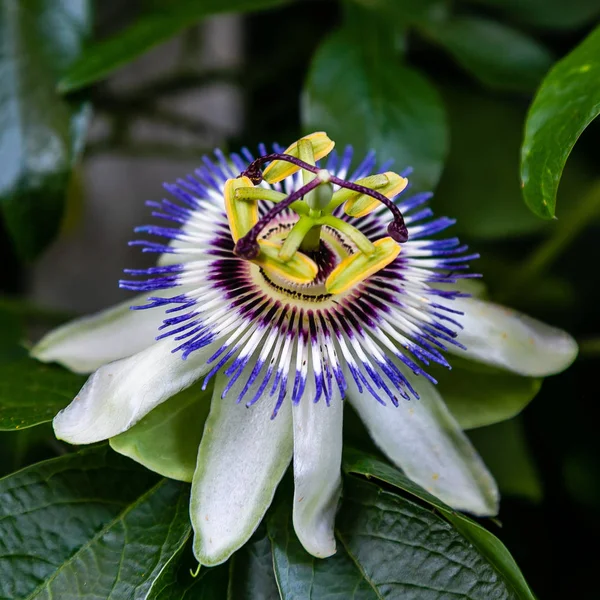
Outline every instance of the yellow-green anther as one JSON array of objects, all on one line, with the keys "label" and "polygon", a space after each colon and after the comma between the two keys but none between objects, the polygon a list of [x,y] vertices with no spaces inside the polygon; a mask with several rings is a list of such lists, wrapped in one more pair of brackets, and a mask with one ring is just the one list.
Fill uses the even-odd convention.
[{"label": "yellow-green anther", "polygon": [[[263,172],[263,177],[267,182],[272,184],[281,181],[287,177],[298,171],[300,167],[288,162],[279,160],[275,160],[268,165]],[[335,144],[327,135],[325,132],[315,132],[300,139],[307,140],[311,143],[315,162],[330,153]],[[284,153],[299,159],[299,143],[295,142],[285,150]]]},{"label": "yellow-green anther", "polygon": [[[252,200],[250,201],[263,200],[270,201],[274,203],[278,203],[286,199],[288,195],[284,193],[268,188],[258,186],[251,188],[246,188],[242,187],[235,190],[234,196],[235,200],[244,201]],[[303,201],[299,200],[290,204],[290,208],[298,214],[308,214],[309,209]]]},{"label": "yellow-green anther", "polygon": [[246,235],[258,220],[258,206],[257,201],[240,201],[236,200],[235,195],[236,190],[246,188],[253,188],[253,184],[248,177],[243,176],[241,177],[227,180],[224,187],[224,202],[230,229],[234,242]]},{"label": "yellow-green anther", "polygon": [[[341,188],[334,193],[331,201],[327,208],[327,212],[332,212],[339,206],[350,199],[362,195],[358,192],[345,188]],[[355,181],[354,183],[379,191],[380,189],[389,184],[389,180],[386,174],[376,174]]]},{"label": "yellow-green anther", "polygon": [[375,251],[375,246],[364,234],[347,222],[343,220],[330,215],[326,215],[317,220],[319,224],[326,225],[338,230],[351,240],[364,255],[371,256]]},{"label": "yellow-green anther", "polygon": [[300,247],[305,237],[315,225],[314,219],[304,216],[298,220],[289,233],[279,252],[279,258],[285,262],[289,261],[294,255]]},{"label": "yellow-green anther", "polygon": [[326,280],[325,285],[328,292],[332,294],[339,294],[344,292],[390,264],[397,257],[400,252],[400,245],[390,237],[377,240],[374,244],[376,251],[370,256],[360,253],[356,253],[347,257],[335,268]]},{"label": "yellow-green anther", "polygon": [[[365,216],[382,204],[377,199],[365,194],[355,194],[348,199],[344,207],[344,211],[350,216],[358,218],[359,217]],[[402,191],[408,185],[408,180],[393,172],[387,172],[383,174],[388,178],[388,183],[377,190],[388,198],[392,198]]]},{"label": "yellow-green anther", "polygon": [[251,260],[269,274],[283,278],[293,283],[302,284],[307,284],[313,281],[318,272],[318,267],[315,262],[301,252],[296,252],[292,258],[287,262],[282,260],[279,256],[281,245],[276,243],[264,240],[259,240],[260,252],[257,258]]}]

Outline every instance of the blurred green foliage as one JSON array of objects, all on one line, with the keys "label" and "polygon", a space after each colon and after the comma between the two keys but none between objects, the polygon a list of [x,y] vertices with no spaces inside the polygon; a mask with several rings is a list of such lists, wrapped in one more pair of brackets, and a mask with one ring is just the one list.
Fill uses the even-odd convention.
[{"label": "blurred green foliage", "polygon": [[[419,598],[533,598],[531,589],[500,538],[507,543],[540,598],[592,597],[595,558],[579,549],[600,532],[598,477],[600,446],[589,407],[595,401],[599,347],[597,240],[600,208],[595,117],[600,113],[600,5],[597,0],[296,0],[139,0],[126,7],[123,3],[80,0],[0,0],[0,252],[0,440],[0,546],[0,596],[10,598],[66,597],[149,598],[321,598],[334,591],[345,598],[397,597],[421,581]],[[587,360],[544,384],[534,404],[524,410],[540,389],[540,381],[458,364],[451,374],[439,373],[440,385],[452,411],[469,433],[497,479],[505,497],[501,532],[474,522],[442,505],[379,458],[361,452],[346,455],[347,490],[337,532],[340,552],[332,561],[317,561],[303,552],[291,531],[285,489],[254,537],[228,564],[192,575],[186,485],[159,478],[103,446],[77,453],[56,441],[47,422],[76,394],[84,379],[59,367],[41,365],[25,357],[32,327],[50,326],[65,316],[25,302],[27,269],[65,229],[75,230],[85,193],[76,169],[97,151],[199,158],[204,141],[185,147],[132,143],[128,123],[139,115],[196,133],[211,132],[211,122],[186,119],[164,107],[171,93],[201,88],[216,82],[236,86],[244,96],[245,123],[242,132],[226,141],[232,146],[293,139],[305,130],[324,129],[341,145],[352,143],[359,154],[374,148],[382,159],[393,158],[397,169],[413,166],[415,188],[436,190],[432,208],[457,219],[456,232],[478,249],[490,297],[547,318],[591,341],[581,346]],[[239,68],[211,69],[190,65],[122,94],[111,88],[105,78],[151,49],[220,12],[241,15],[245,63]],[[197,417],[162,421],[164,405],[137,426],[150,441],[162,427],[189,428]],[[85,141],[93,111],[109,116],[111,130],[104,143]],[[414,562],[436,556],[437,587]],[[347,434],[359,446],[366,433],[348,412]],[[111,18],[110,35],[92,34],[94,17],[100,22],[104,10]],[[452,577],[451,566],[459,554],[477,565]],[[182,415],[200,414],[196,400],[182,396]],[[137,451],[125,434],[112,442],[133,455]],[[166,453],[191,449],[157,446],[157,462]],[[423,528],[438,531],[440,539],[424,539]],[[136,552],[127,536],[135,531]]]}]

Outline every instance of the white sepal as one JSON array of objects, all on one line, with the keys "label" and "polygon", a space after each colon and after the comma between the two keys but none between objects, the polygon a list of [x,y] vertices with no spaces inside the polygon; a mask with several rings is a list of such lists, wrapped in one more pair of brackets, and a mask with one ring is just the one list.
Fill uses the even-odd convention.
[{"label": "white sepal", "polygon": [[[277,486],[291,461],[293,445],[290,402],[284,402],[276,418],[271,420],[274,400],[266,394],[251,407],[236,402],[246,380],[247,373],[243,374],[225,397],[221,397],[229,378],[220,373],[215,384],[210,412],[199,448],[196,470],[193,478],[190,512],[194,533],[194,553],[201,564],[211,566],[224,562],[249,539],[260,523],[273,498]],[[247,394],[251,398],[256,389],[256,383]]]},{"label": "white sepal", "polygon": [[463,311],[464,315],[448,315],[457,320],[464,328],[458,331],[457,340],[466,347],[466,351],[447,343],[448,351],[460,356],[509,370],[524,376],[541,377],[557,373],[567,368],[576,358],[578,351],[577,343],[570,335],[562,330],[545,324],[535,319],[506,307],[472,298],[459,298],[453,301],[443,303],[453,310]]},{"label": "white sepal", "polygon": [[334,381],[334,394],[328,407],[324,397],[314,404],[314,384],[308,384],[299,404],[292,408],[294,432],[294,488],[293,522],[297,536],[306,550],[316,557],[323,558],[333,555],[336,551],[336,545],[334,533],[334,522],[341,491],[341,469],[343,405],[339,391]]},{"label": "white sepal", "polygon": [[[478,515],[495,515],[498,510],[498,491],[494,480],[470,442],[448,410],[434,385],[404,368],[404,374],[421,398],[408,401],[398,397],[399,404],[396,408],[389,400],[386,407],[378,403],[367,391],[359,392],[350,374],[346,375],[349,385],[347,397],[359,414],[375,442],[394,464],[402,469],[408,477],[454,508]],[[392,382],[382,375],[388,387],[394,389]]]},{"label": "white sepal", "polygon": [[51,331],[38,342],[31,352],[32,356],[43,362],[57,362],[77,373],[90,373],[107,363],[136,354],[151,345],[159,334],[158,329],[165,317],[165,309],[160,307],[142,310],[131,310],[130,306],[140,306],[146,304],[149,296],[166,297],[185,293],[180,288],[145,293],[131,298],[121,303],[92,315],[75,319]]},{"label": "white sepal", "polygon": [[169,338],[155,343],[148,348],[130,357],[104,365],[91,375],[75,399],[55,417],[53,424],[55,433],[58,438],[73,444],[87,444],[107,439],[126,431],[158,405],[193,383],[209,369],[205,361],[214,351],[214,345],[194,352],[184,361],[179,352],[171,353],[173,343]]}]

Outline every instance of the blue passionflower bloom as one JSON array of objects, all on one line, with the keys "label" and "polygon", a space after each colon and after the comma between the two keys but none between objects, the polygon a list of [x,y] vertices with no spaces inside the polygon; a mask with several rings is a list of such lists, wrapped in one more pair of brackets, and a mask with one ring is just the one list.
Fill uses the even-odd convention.
[{"label": "blue passionflower bloom", "polygon": [[[457,238],[437,236],[455,222],[447,217],[435,218],[426,204],[432,194],[411,194],[406,172],[399,174],[378,168],[372,152],[353,170],[351,147],[338,156],[328,136],[320,131],[270,154],[261,146],[258,158],[245,149],[228,157],[219,151],[192,175],[165,186],[173,198],[148,203],[164,224],[137,228],[152,239],[133,242],[147,252],[160,253],[158,266],[132,271],[121,286],[142,293],[139,299],[63,326],[42,339],[32,354],[41,360],[61,362],[76,372],[93,372],[76,399],[53,420],[57,437],[73,444],[89,444],[122,434],[171,397],[199,380],[213,388],[210,413],[199,445],[190,505],[197,559],[206,566],[221,563],[250,538],[269,506],[279,482],[292,460],[295,486],[292,522],[306,551],[323,558],[335,553],[334,519],[341,491],[342,426],[345,398],[360,415],[377,446],[408,476],[453,507],[478,515],[496,515],[499,495],[494,480],[440,396],[426,367],[433,363],[449,367],[447,355],[456,355],[529,376],[546,376],[565,369],[578,352],[574,340],[565,333],[503,307],[464,294],[460,283],[471,276],[467,262],[475,258]],[[183,478],[175,467],[162,474]]]}]

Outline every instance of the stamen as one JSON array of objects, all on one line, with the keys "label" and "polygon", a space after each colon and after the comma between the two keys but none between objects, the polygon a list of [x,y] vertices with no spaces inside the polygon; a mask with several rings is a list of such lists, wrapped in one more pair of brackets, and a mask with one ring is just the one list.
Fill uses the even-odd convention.
[{"label": "stamen", "polygon": [[[386,206],[390,211],[394,218],[387,228],[389,234],[396,242],[403,243],[408,241],[408,231],[402,214],[396,204],[379,192],[362,185],[344,180],[329,173],[329,182],[350,190],[373,197]],[[262,174],[260,171],[260,165],[275,160],[280,160],[289,162],[305,170],[318,175],[322,170],[299,159],[285,154],[272,153],[258,158],[252,162],[246,170],[241,173],[241,176],[246,176],[256,185],[262,181]],[[321,183],[320,177],[316,177],[312,182],[317,184],[293,199],[296,200]],[[267,224],[265,222],[261,229]],[[246,255],[239,254],[241,257]]]},{"label": "stamen", "polygon": [[234,248],[234,253],[239,256],[250,260],[254,259],[258,256],[260,249],[257,239],[263,229],[270,223],[272,219],[306,194],[321,184],[321,180],[317,177],[288,196],[287,199],[277,204],[261,218],[256,223],[245,236],[238,240]]}]

